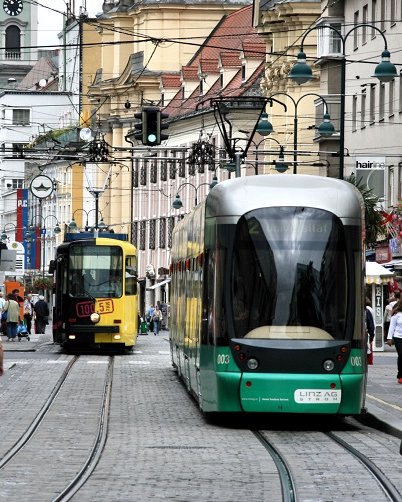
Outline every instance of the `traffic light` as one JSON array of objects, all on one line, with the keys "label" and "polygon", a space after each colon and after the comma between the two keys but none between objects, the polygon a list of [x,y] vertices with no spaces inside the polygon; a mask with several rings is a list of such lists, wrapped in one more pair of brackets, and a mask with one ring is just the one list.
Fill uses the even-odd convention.
[{"label": "traffic light", "polygon": [[155,146],[160,144],[160,109],[152,107],[147,107],[143,109],[143,132],[144,130],[143,139],[143,144],[150,146]]},{"label": "traffic light", "polygon": [[169,115],[160,111],[160,109],[153,107],[145,107],[141,112],[135,113],[134,117],[141,120],[133,126],[138,131],[134,133],[134,138],[140,141],[145,145],[150,146],[156,146],[161,144],[161,142],[167,139],[168,135],[161,132],[169,127],[168,124],[162,123],[162,120],[168,118]]}]

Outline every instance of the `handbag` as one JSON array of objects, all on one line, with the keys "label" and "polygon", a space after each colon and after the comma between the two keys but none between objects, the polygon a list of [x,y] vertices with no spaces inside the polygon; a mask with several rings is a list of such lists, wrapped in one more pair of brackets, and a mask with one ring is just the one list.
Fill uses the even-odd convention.
[{"label": "handbag", "polygon": [[3,311],[1,315],[1,321],[3,322],[7,321],[7,311]]}]

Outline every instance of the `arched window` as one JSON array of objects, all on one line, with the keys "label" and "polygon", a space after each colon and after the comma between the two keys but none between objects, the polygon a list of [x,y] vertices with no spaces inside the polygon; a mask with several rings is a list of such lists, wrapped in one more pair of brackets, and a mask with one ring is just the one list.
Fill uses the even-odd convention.
[{"label": "arched window", "polygon": [[16,26],[12,25],[6,29],[6,58],[11,59],[20,59],[21,55],[21,33],[20,29]]}]

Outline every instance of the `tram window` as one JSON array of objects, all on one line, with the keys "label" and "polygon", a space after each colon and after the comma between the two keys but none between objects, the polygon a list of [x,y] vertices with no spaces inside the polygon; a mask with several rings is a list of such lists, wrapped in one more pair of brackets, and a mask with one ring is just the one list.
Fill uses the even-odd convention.
[{"label": "tram window", "polygon": [[[246,336],[257,328],[266,327],[266,337],[309,338],[315,337],[344,339],[348,297],[347,285],[346,247],[343,226],[339,219],[325,210],[306,208],[276,208],[258,209],[242,217],[237,224],[233,253],[231,286],[233,317],[237,337]],[[308,327],[309,329],[284,329],[287,327]],[[285,328],[283,329],[267,329],[272,326]]]},{"label": "tram window", "polygon": [[90,296],[102,298],[112,297],[120,297],[122,294],[123,275],[122,264],[122,250],[116,246],[90,246],[72,246],[70,251],[69,268],[69,282],[71,286],[70,294],[73,296],[83,297]]},{"label": "tram window", "polygon": [[137,276],[135,256],[126,256],[126,265],[125,288],[125,295],[135,295],[137,292]]}]

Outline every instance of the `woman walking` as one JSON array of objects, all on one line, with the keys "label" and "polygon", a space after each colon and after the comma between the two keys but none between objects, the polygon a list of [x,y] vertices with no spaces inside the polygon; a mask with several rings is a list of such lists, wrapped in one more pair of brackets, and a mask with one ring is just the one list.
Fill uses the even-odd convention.
[{"label": "woman walking", "polygon": [[152,316],[153,324],[153,330],[155,335],[159,335],[158,334],[160,330],[160,327],[162,319],[162,313],[158,306],[157,305]]},{"label": "woman walking", "polygon": [[398,355],[397,364],[398,369],[397,378],[398,383],[402,385],[402,300],[398,300],[393,309],[387,338],[387,344],[390,346],[395,344],[396,350]]},{"label": "woman walking", "polygon": [[5,302],[4,309],[7,313],[6,325],[7,325],[7,335],[9,342],[10,340],[14,341],[17,335],[17,328],[20,317],[19,306],[12,293],[7,295],[7,301]]}]

